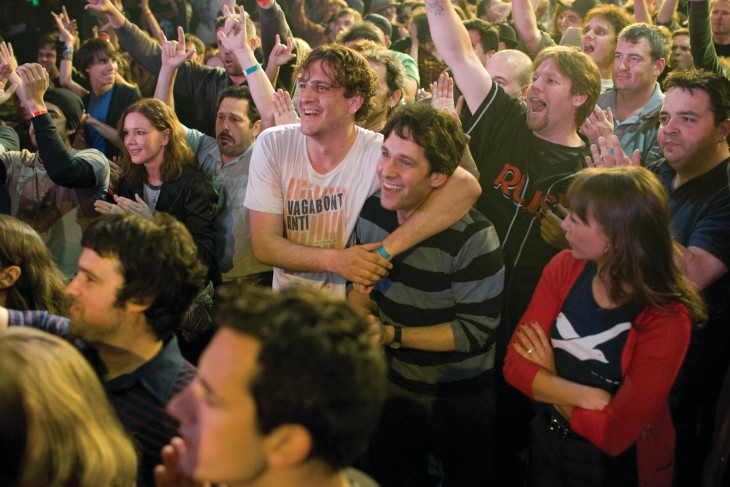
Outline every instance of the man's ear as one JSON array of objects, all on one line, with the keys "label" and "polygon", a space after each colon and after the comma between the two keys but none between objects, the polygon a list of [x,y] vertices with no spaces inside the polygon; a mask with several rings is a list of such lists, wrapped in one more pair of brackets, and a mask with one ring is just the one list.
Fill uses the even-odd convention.
[{"label": "man's ear", "polygon": [[262,123],[260,119],[259,118],[252,126],[252,133],[254,140],[256,139],[262,130]]},{"label": "man's ear", "polygon": [[578,108],[584,104],[588,97],[588,95],[586,94],[575,94],[573,95],[572,96],[572,103],[575,108]]},{"label": "man's ear", "polygon": [[247,41],[252,51],[255,51],[256,47],[258,47],[258,39],[255,35],[249,39]]},{"label": "man's ear", "polygon": [[719,141],[717,142],[722,142],[726,141],[728,136],[730,133],[730,119],[726,119],[721,122],[718,126],[719,133],[721,137]]},{"label": "man's ear", "polygon": [[303,426],[299,424],[285,424],[276,428],[266,436],[265,442],[265,446],[267,454],[267,461],[270,468],[275,469],[285,469],[294,467],[304,462],[310,455],[312,448],[312,439],[308,430]]},{"label": "man's ear", "polygon": [[430,176],[431,182],[431,186],[435,189],[441,187],[447,181],[448,177],[446,174],[435,172],[433,172]]},{"label": "man's ear", "polygon": [[391,94],[389,102],[389,108],[393,108],[398,105],[402,98],[402,94],[401,90],[397,89]]},{"label": "man's ear", "polygon": [[361,95],[356,95],[348,99],[349,105],[349,110],[352,115],[355,115],[360,108],[364,102],[364,97]]},{"label": "man's ear", "polygon": [[152,299],[145,301],[141,300],[137,301],[130,299],[125,303],[125,307],[127,311],[142,314],[150,307],[152,303]]},{"label": "man's ear", "polygon": [[661,75],[664,70],[666,65],[666,60],[663,58],[659,58],[654,64],[654,68],[653,72],[654,76],[658,77]]},{"label": "man's ear", "polygon": [[0,270],[0,289],[9,289],[17,282],[22,272],[20,266],[12,265]]}]

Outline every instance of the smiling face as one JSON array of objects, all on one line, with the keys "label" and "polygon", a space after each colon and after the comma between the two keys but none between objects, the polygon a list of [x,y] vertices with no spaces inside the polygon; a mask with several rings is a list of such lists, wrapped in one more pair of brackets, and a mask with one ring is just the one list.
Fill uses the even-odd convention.
[{"label": "smiling face", "polygon": [[259,432],[255,400],[249,390],[258,370],[257,359],[261,345],[252,337],[237,333],[227,328],[222,328],[215,336],[201,358],[196,379],[190,386],[172,399],[168,406],[169,410],[180,422],[180,433],[187,448],[180,461],[182,471],[196,479],[231,485],[251,485],[267,472],[266,437]]},{"label": "smiling face", "polygon": [[253,142],[254,136],[254,131],[247,113],[248,103],[245,99],[227,97],[222,100],[217,113],[215,129],[216,133],[216,141],[224,162],[228,161],[243,154]]},{"label": "smiling face", "polygon": [[572,95],[572,81],[561,73],[552,59],[547,59],[536,68],[533,74],[533,80],[527,92],[526,100],[527,104],[527,119],[528,127],[537,135],[543,138],[550,138],[555,135],[567,132],[574,132],[576,124],[575,119],[576,110],[586,100],[586,95]]},{"label": "smiling face", "polygon": [[556,24],[561,35],[565,34],[566,30],[570,27],[582,27],[583,17],[574,11],[565,9],[558,15]]},{"label": "smiling face", "polygon": [[587,24],[583,27],[582,50],[591,57],[599,68],[599,69],[610,68],[614,58],[614,51],[616,47],[616,36],[615,27],[609,21],[604,18],[599,16],[595,16],[589,20]]},{"label": "smiling face", "polygon": [[439,186],[445,182],[446,176],[440,173],[431,173],[431,166],[424,152],[423,148],[411,140],[402,138],[393,130],[383,142],[381,157],[378,162],[376,170],[379,179],[381,192],[381,204],[384,208],[397,211],[398,220],[401,224],[412,214],[429,195],[434,188]]},{"label": "smiling face", "polygon": [[669,60],[671,68],[678,71],[687,70],[693,67],[693,57],[691,51],[689,35],[677,35],[673,37],[671,48],[670,60]]},{"label": "smiling face", "polygon": [[49,78],[55,78],[58,76],[59,72],[57,65],[57,54],[54,43],[42,44],[38,49],[37,62],[43,66],[49,74]]},{"label": "smiling face", "polygon": [[609,240],[603,229],[595,220],[589,211],[587,214],[587,221],[583,221],[578,215],[572,212],[563,220],[561,226],[566,233],[565,236],[571,248],[573,255],[576,259],[584,259],[593,261],[600,264],[606,257],[606,250],[609,245]]},{"label": "smiling face", "polygon": [[117,60],[110,58],[102,52],[99,52],[94,58],[87,68],[86,71],[88,75],[89,81],[92,87],[101,87],[113,84],[115,81],[117,70]]},{"label": "smiling face", "polygon": [[619,40],[615,51],[613,69],[614,86],[619,91],[631,92],[644,90],[654,86],[664,67],[664,59],[652,61],[650,41],[646,38],[641,38],[636,44],[624,39]]},{"label": "smiling face", "polygon": [[712,168],[717,161],[715,155],[719,144],[724,144],[729,129],[730,121],[726,120],[720,124],[716,125],[708,94],[700,89],[689,90],[678,88],[672,88],[666,94],[660,115],[660,126],[658,134],[659,145],[668,163],[678,174],[689,176],[682,179],[699,175]]},{"label": "smiling face", "polygon": [[324,67],[322,60],[316,60],[311,63],[306,72],[302,73],[298,83],[299,92],[297,105],[301,120],[300,128],[303,134],[315,138],[325,138],[353,125],[355,120],[355,116],[364,99],[360,96],[345,98],[345,88],[334,86],[334,79]]},{"label": "smiling face", "polygon": [[129,112],[124,120],[123,139],[124,145],[129,154],[131,162],[136,165],[141,164],[154,167],[160,167],[164,159],[165,151],[165,147],[169,141],[169,130],[161,131],[154,127],[148,119],[140,113],[136,112]]}]

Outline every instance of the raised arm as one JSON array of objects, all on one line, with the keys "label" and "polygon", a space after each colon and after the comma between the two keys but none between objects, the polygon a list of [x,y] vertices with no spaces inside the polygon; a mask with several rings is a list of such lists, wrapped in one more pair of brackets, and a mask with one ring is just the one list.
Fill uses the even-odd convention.
[{"label": "raised arm", "polygon": [[476,111],[492,87],[492,79],[473,51],[467,32],[449,0],[427,0],[426,5],[431,34],[436,48],[452,71],[457,84],[462,93],[469,108],[472,112]]},{"label": "raised arm", "polygon": [[678,4],[678,0],[664,0],[661,5],[656,17],[656,23],[659,25],[670,25],[677,11]]},{"label": "raised arm", "polygon": [[653,22],[647,6],[646,0],[634,0],[634,15],[637,22],[641,22],[649,24],[653,24]]},{"label": "raised arm", "polygon": [[[146,24],[148,29],[154,38],[163,43],[166,39],[166,38],[157,20],[149,6],[149,0],[141,0],[140,5],[141,14],[140,25]],[[174,6],[174,3],[170,4]]]},{"label": "raised arm", "polygon": [[61,86],[70,90],[82,98],[89,94],[89,91],[72,79],[73,66],[72,57],[77,41],[77,34],[73,28],[74,23],[70,19],[64,5],[60,14],[51,13],[56,23],[59,33],[59,41],[63,43],[65,47],[61,56],[61,60],[59,65],[60,81]]},{"label": "raised arm", "polygon": [[[288,91],[293,90],[293,77],[294,69],[291,60],[295,58],[297,54],[297,50],[296,46],[292,44],[288,51],[292,57],[284,64],[279,67],[277,77],[272,80],[269,70],[272,52],[275,50],[281,50],[280,40],[287,40],[287,46],[289,46],[289,39],[295,37],[288,24],[283,10],[274,0],[270,0],[265,4],[259,2],[259,16],[261,27],[262,47],[267,73],[272,81],[272,86],[283,88]],[[275,58],[280,60],[283,58]]]},{"label": "raised arm", "polygon": [[712,37],[709,15],[709,2],[706,0],[690,0],[688,3],[688,19],[690,35],[690,45],[695,67],[715,72],[724,76],[724,71],[718,60]]},{"label": "raised arm", "polygon": [[530,0],[512,0],[512,12],[515,29],[525,48],[528,54],[533,57],[537,54],[540,49],[542,38],[541,32],[538,27],[537,20],[534,9]]},{"label": "raised arm", "polygon": [[261,116],[262,130],[274,125],[273,87],[265,72],[258,63],[250,46],[246,39],[246,31],[245,14],[243,6],[239,6],[239,20],[235,18],[227,6],[224,6],[224,13],[226,21],[223,29],[218,31],[218,38],[222,45],[234,52],[246,76],[247,82],[254,102]]},{"label": "raised arm", "polygon": [[68,148],[59,135],[47,110],[43,97],[49,83],[48,74],[40,64],[26,64],[18,67],[18,86],[16,92],[21,102],[30,114],[37,114],[32,120],[38,151],[48,174],[52,181],[60,186],[80,188],[96,186],[98,182],[92,164],[82,159],[73,157]]},{"label": "raised arm", "polygon": [[131,55],[133,59],[153,74],[157,75],[161,69],[160,54],[161,47],[151,38],[133,23],[128,21],[123,14],[110,0],[87,0],[86,10],[98,13],[106,16],[108,23],[114,30],[119,40],[120,45]]},{"label": "raised arm", "polygon": [[173,88],[178,68],[195,55],[195,50],[193,49],[186,51],[185,46],[184,32],[182,27],[178,27],[178,40],[168,40],[163,36],[163,40],[161,54],[161,60],[162,66],[158,75],[154,98],[164,102],[174,110],[174,103]]}]

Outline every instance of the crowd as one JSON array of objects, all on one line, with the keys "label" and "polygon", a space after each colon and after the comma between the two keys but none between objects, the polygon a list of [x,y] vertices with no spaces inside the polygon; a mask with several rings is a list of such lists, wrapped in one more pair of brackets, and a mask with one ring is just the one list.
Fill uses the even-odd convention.
[{"label": "crowd", "polygon": [[0,9],[0,352],[0,484],[23,486],[308,486],[337,487],[518,486],[730,486],[730,274],[730,0],[511,0],[256,0],[88,0],[72,3],[7,0]]}]

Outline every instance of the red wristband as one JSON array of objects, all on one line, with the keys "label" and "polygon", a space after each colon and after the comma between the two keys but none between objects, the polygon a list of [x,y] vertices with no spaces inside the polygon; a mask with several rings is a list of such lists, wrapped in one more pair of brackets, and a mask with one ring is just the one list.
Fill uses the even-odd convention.
[{"label": "red wristband", "polygon": [[33,112],[31,116],[31,118],[34,118],[41,115],[48,113],[48,111],[46,110],[38,110],[40,111]]}]

